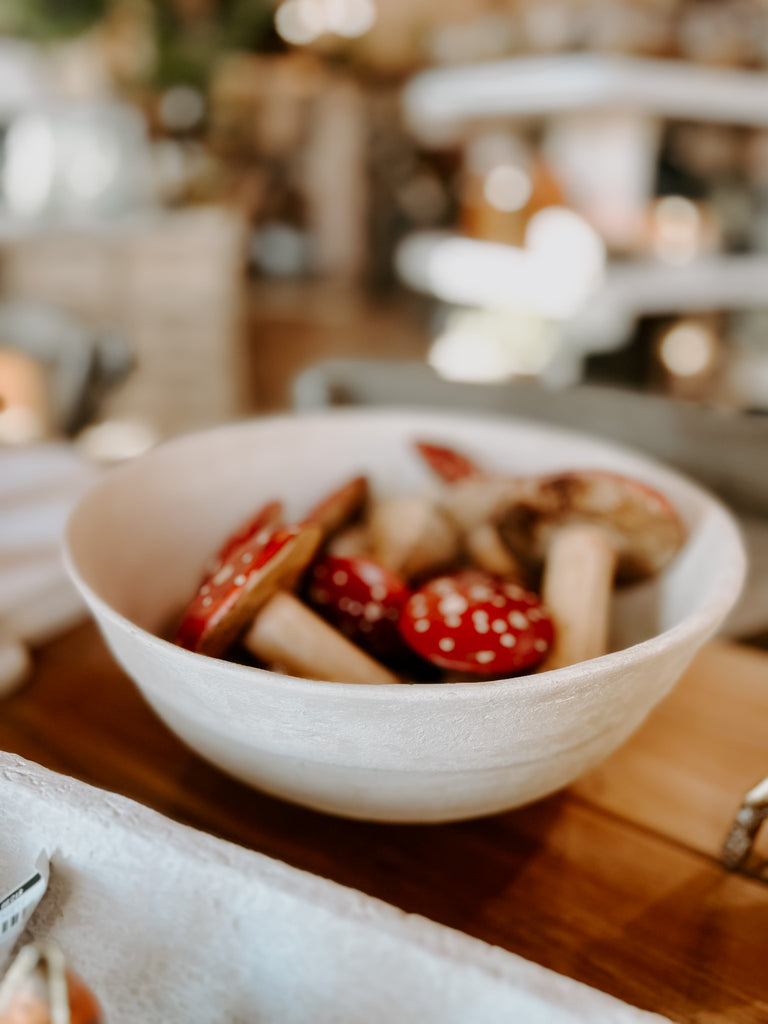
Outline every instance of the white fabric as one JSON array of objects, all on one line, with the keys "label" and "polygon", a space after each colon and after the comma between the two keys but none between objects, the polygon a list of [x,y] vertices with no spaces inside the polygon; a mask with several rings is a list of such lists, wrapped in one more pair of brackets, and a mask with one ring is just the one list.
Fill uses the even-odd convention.
[{"label": "white fabric", "polygon": [[49,772],[13,756],[0,753],[0,897],[27,878],[41,850],[51,855],[50,887],[30,921],[27,937],[55,940],[100,999],[108,1024],[208,1024],[212,1022],[294,1024],[319,1021],[349,1024],[650,1024],[665,1021],[527,960],[344,887],[173,822],[130,801]]},{"label": "white fabric", "polygon": [[85,606],[67,577],[62,558],[62,541],[68,516],[78,499],[96,477],[96,470],[81,457],[74,446],[65,442],[53,442],[23,447],[0,448],[0,697],[9,694],[23,681],[30,664],[27,648],[43,643],[74,624],[86,614]]}]

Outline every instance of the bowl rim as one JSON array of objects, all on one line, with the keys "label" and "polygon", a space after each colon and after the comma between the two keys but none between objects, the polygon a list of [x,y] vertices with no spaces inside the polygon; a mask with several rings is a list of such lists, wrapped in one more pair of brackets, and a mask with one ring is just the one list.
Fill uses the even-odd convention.
[{"label": "bowl rim", "polygon": [[[213,670],[241,681],[258,679],[260,685],[269,689],[334,697],[389,702],[396,691],[410,701],[480,700],[504,687],[514,690],[517,695],[552,695],[594,673],[596,665],[607,672],[650,654],[660,654],[669,647],[683,646],[688,637],[699,632],[707,638],[724,619],[737,600],[745,582],[747,567],[746,549],[734,515],[721,500],[696,481],[676,469],[632,447],[607,440],[597,435],[499,413],[482,413],[461,409],[427,409],[411,406],[353,406],[307,411],[301,410],[253,416],[186,433],[164,441],[145,454],[112,469],[85,492],[68,516],[62,547],[65,568],[96,618],[109,620],[124,633],[141,637],[150,647],[178,658],[180,664],[201,665],[201,658],[210,663]],[[684,486],[719,518],[734,557],[731,565],[725,569],[718,593],[673,626],[638,643],[570,666],[516,676],[446,684],[416,682],[364,685],[303,678],[189,651],[145,629],[111,606],[85,579],[76,565],[72,539],[77,520],[117,476],[129,475],[138,464],[179,447],[194,444],[197,439],[242,430],[246,431],[300,421],[324,421],[346,419],[387,420],[411,416],[436,425],[461,418],[474,423],[514,428],[519,426],[534,433],[594,444],[618,455],[623,454]]]}]

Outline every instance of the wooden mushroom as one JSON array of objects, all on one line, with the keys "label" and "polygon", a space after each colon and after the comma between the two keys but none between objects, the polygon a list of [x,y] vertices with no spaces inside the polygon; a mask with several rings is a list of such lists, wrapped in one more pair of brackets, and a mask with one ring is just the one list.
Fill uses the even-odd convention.
[{"label": "wooden mushroom", "polygon": [[397,626],[402,609],[410,594],[410,589],[402,578],[369,559],[360,557],[340,557],[327,555],[314,563],[309,573],[307,588],[308,601],[319,614],[357,644],[377,658],[388,660],[396,659],[402,645]]},{"label": "wooden mushroom", "polygon": [[350,480],[317,503],[306,516],[304,521],[315,523],[320,526],[325,543],[334,537],[362,514],[369,499],[369,488],[367,478],[361,475]]},{"label": "wooden mushroom", "polygon": [[458,556],[460,549],[460,535],[451,520],[431,498],[421,495],[404,495],[381,499],[372,505],[369,523],[372,559],[391,571],[410,579],[447,566]]},{"label": "wooden mushroom", "polygon": [[317,523],[307,523],[279,528],[264,542],[256,535],[231,552],[225,564],[202,584],[185,612],[175,640],[184,648],[213,656],[222,655],[239,637],[247,649],[264,662],[280,665],[293,674],[343,682],[366,683],[394,683],[398,679],[349,641],[289,592],[315,555],[324,534]]},{"label": "wooden mushroom", "polygon": [[400,616],[400,632],[407,644],[424,659],[447,670],[476,675],[503,677],[529,670],[546,656],[553,639],[553,629],[550,617],[536,595],[515,584],[506,583],[478,570],[466,570],[432,579],[411,595]]},{"label": "wooden mushroom", "polygon": [[478,568],[512,581],[522,582],[524,576],[520,564],[500,538],[494,520],[517,498],[519,489],[518,482],[511,478],[489,474],[465,455],[450,448],[418,440],[414,446],[433,471],[446,485],[442,497],[442,504],[446,512],[462,533],[464,547],[471,563]]},{"label": "wooden mushroom", "polygon": [[40,942],[24,946],[13,961],[0,985],[0,1023],[9,1024],[103,1024],[102,1010],[96,998],[86,985],[74,972],[67,968],[64,955],[57,945],[47,942]]},{"label": "wooden mushroom", "polygon": [[263,506],[255,513],[242,522],[230,534],[211,559],[206,563],[205,572],[206,577],[215,575],[229,559],[231,554],[239,547],[253,538],[257,538],[259,543],[264,544],[271,535],[283,521],[283,507],[281,501],[271,501]]},{"label": "wooden mushroom", "polygon": [[685,540],[685,529],[676,511],[663,496],[643,483],[608,472],[596,470],[555,474],[529,481],[519,499],[505,511],[498,521],[499,533],[516,558],[543,566],[542,597],[553,616],[556,628],[555,645],[543,668],[555,669],[607,653],[611,595],[614,581],[638,581],[658,573],[668,565]]}]

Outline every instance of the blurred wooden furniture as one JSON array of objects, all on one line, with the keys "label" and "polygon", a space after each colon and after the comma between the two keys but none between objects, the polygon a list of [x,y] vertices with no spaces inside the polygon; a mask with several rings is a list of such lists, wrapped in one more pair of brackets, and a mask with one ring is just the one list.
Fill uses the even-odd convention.
[{"label": "blurred wooden furniture", "polygon": [[243,332],[246,226],[240,217],[223,207],[200,207],[175,212],[147,213],[133,221],[86,231],[38,231],[7,241],[2,250],[4,296],[10,299],[29,299],[52,304],[77,315],[83,322],[117,331],[124,337],[136,362],[129,379],[109,396],[103,407],[104,416],[141,419],[162,438],[243,415],[248,401]]},{"label": "blurred wooden furniture", "polygon": [[621,751],[572,789],[523,809],[480,820],[439,826],[389,826],[336,819],[286,804],[232,781],[188,751],[156,720],[109,654],[89,622],[39,650],[31,684],[1,707],[0,746],[57,770],[132,797],[175,818],[467,932],[678,1022],[757,1024],[768,1019],[768,886],[756,877],[728,873],[718,862],[720,847],[744,792],[768,772],[765,737],[768,720],[768,653],[719,641],[703,649],[676,689]]}]

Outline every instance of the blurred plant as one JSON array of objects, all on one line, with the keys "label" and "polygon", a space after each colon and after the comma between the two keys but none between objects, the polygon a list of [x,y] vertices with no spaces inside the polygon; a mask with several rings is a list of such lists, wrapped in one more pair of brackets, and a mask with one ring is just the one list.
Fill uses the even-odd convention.
[{"label": "blurred plant", "polygon": [[18,35],[42,41],[54,40],[78,35],[100,20],[110,7],[109,0],[3,0],[0,4],[0,35]]},{"label": "blurred plant", "polygon": [[164,86],[181,83],[205,87],[213,66],[221,54],[233,51],[262,51],[273,48],[275,37],[273,21],[274,7],[268,0],[156,0],[157,61],[156,78],[159,85]]}]

